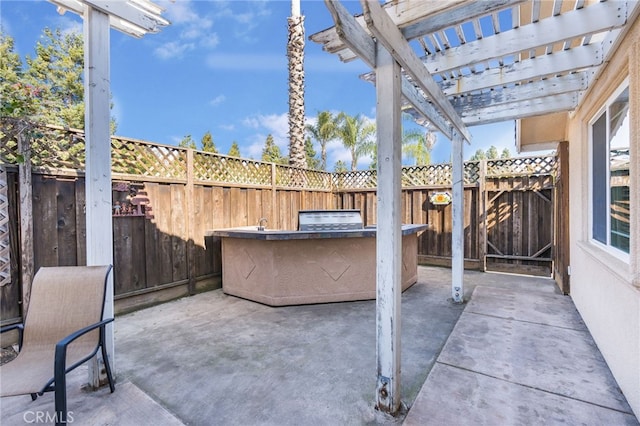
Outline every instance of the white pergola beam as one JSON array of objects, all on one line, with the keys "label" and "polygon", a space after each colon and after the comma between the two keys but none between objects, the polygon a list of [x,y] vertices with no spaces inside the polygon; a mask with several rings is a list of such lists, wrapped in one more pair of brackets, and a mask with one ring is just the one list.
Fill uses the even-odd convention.
[{"label": "white pergola beam", "polygon": [[569,111],[573,110],[578,106],[579,98],[578,92],[569,94],[558,95],[511,103],[506,105],[490,106],[463,113],[462,118],[465,123],[469,126],[514,120],[539,115],[563,111]]},{"label": "white pergola beam", "polygon": [[485,0],[473,2],[465,2],[459,5],[454,6],[438,13],[432,14],[426,18],[405,27],[401,29],[402,34],[408,41],[416,38],[421,37],[467,22],[470,16],[475,16],[479,17],[488,15],[506,8],[512,7],[528,0]]},{"label": "white pergola beam", "polygon": [[538,57],[499,68],[487,70],[481,73],[461,77],[454,81],[447,81],[440,83],[445,96],[453,96],[494,87],[498,87],[513,83],[532,80],[538,80],[545,76],[550,76],[564,73],[579,69],[585,69],[597,66],[602,63],[602,55],[600,47],[596,45],[587,45],[564,51]]},{"label": "white pergola beam", "polygon": [[480,108],[490,107],[508,104],[512,102],[516,102],[529,101],[535,99],[587,90],[588,84],[588,76],[586,72],[581,72],[557,77],[550,78],[527,84],[511,86],[494,90],[489,90],[478,94],[474,93],[455,98],[451,102],[458,113],[462,116]]},{"label": "white pergola beam", "polygon": [[620,1],[606,1],[539,21],[538,23],[527,25],[470,43],[446,50],[440,55],[429,56],[422,59],[430,73],[439,73],[471,66],[475,64],[489,61],[532,49],[583,36],[588,34],[602,32],[622,26],[626,23],[626,15],[627,3]]},{"label": "white pergola beam", "polygon": [[345,45],[351,50],[371,68],[375,70],[376,62],[376,43],[366,31],[356,18],[352,16],[338,0],[325,0],[325,3],[334,21],[335,25],[332,29],[337,33],[338,39],[341,45]]},{"label": "white pergola beam", "polygon": [[164,9],[148,0],[48,0],[59,6],[59,12],[63,13],[68,10],[83,16],[85,7],[89,6],[108,15],[110,20],[110,26],[120,31],[133,36],[139,38],[148,33],[158,33],[162,27],[169,25],[168,21],[160,15]]},{"label": "white pergola beam", "polygon": [[463,139],[460,135],[456,133],[453,138],[452,151],[452,266],[452,298],[455,303],[462,303],[464,300],[464,173],[463,150]]},{"label": "white pergola beam", "polygon": [[453,135],[451,125],[445,121],[432,104],[426,101],[423,95],[419,93],[415,86],[404,76],[402,78],[402,94],[411,107],[424,117],[438,130],[449,139],[451,139]]},{"label": "white pergola beam", "polygon": [[437,108],[467,142],[471,140],[471,135],[466,127],[431,75],[411,48],[406,40],[385,11],[382,8],[377,0],[361,0],[364,12],[365,22],[379,44],[382,44],[421,90],[430,98]]},{"label": "white pergola beam", "polygon": [[402,207],[401,192],[402,129],[401,118],[401,73],[400,66],[383,46],[378,43],[375,69],[378,83],[376,87],[377,161],[378,185],[377,192],[377,226],[376,249],[377,278],[376,317],[377,339],[377,398],[376,407],[384,412],[395,413],[400,409],[401,313],[402,273],[402,231],[400,211]]},{"label": "white pergola beam", "polygon": [[[84,13],[84,33],[85,53],[84,76],[85,106],[85,141],[86,163],[85,181],[86,201],[86,233],[87,265],[113,265],[112,198],[111,167],[110,118],[110,24],[108,14],[88,6]],[[104,318],[112,318],[114,314],[113,272],[108,275],[104,313]],[[105,344],[112,368],[115,373],[113,324],[107,324]],[[95,388],[99,387],[100,369],[95,361],[89,367],[89,382]]]}]

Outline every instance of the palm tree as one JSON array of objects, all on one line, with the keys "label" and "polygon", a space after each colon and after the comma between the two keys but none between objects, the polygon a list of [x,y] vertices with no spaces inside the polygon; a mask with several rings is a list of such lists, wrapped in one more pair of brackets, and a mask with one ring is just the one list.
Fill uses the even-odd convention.
[{"label": "palm tree", "polygon": [[436,141],[436,136],[434,132],[430,130],[425,131],[421,129],[407,130],[403,135],[403,142],[402,140],[403,150],[407,155],[407,156],[414,159],[416,165],[428,165],[431,161],[431,152]]},{"label": "palm tree", "polygon": [[321,170],[326,170],[327,152],[327,148],[326,150],[327,143],[338,136],[337,131],[337,123],[336,119],[330,111],[320,111],[318,115],[315,125],[307,124],[306,129],[312,137],[315,140],[320,144],[321,152]]},{"label": "palm tree", "polygon": [[370,150],[372,139],[376,132],[376,128],[375,123],[368,120],[360,114],[354,117],[343,112],[338,115],[338,137],[342,140],[343,144],[350,152],[352,160],[351,163],[351,170],[356,172],[358,158]]},{"label": "palm tree", "polygon": [[304,70],[303,66],[304,56],[304,17],[300,13],[300,0],[292,0],[291,9],[291,15],[288,19],[288,34],[287,55],[289,59],[288,65],[289,73],[289,135],[290,139],[289,148],[289,164],[293,166],[302,168],[306,167],[305,148],[305,130],[304,89]]}]

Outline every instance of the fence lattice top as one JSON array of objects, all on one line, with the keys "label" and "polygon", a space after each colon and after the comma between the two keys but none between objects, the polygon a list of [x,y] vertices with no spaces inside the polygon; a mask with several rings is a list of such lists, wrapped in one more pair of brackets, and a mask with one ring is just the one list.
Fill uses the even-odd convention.
[{"label": "fence lattice top", "polygon": [[[377,188],[377,174],[375,170],[334,173],[304,169],[248,159],[238,158],[193,150],[193,180],[202,183],[210,182],[215,183],[304,189],[332,190],[373,189]],[[29,156],[33,166],[57,169],[84,170],[85,155],[84,146],[84,134],[81,130],[65,129],[55,126],[38,126],[24,120],[1,118],[0,123],[0,163],[13,164],[23,162],[26,154],[18,151],[18,140],[22,137],[22,144],[29,147]],[[111,140],[112,150],[112,172],[132,176],[162,178],[184,181],[188,179],[188,153],[190,149],[113,136]],[[542,156],[464,162],[464,180],[466,185],[477,184],[482,177],[497,177],[527,175],[547,175],[555,173],[556,161],[555,156]],[[407,166],[402,168],[402,185],[406,187],[425,186],[451,186],[452,164],[434,164],[421,166]]]}]

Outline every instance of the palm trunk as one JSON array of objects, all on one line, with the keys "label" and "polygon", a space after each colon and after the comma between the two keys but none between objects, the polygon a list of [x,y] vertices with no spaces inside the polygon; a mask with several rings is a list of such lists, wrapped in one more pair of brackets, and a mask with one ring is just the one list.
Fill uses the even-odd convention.
[{"label": "palm trunk", "polygon": [[289,77],[289,135],[290,139],[289,152],[289,164],[296,167],[307,167],[304,147],[305,125],[304,120],[305,116],[304,101],[304,71],[303,67],[304,53],[304,17],[299,14],[299,0],[292,0],[292,16],[288,18],[288,25],[289,37],[288,41]]}]

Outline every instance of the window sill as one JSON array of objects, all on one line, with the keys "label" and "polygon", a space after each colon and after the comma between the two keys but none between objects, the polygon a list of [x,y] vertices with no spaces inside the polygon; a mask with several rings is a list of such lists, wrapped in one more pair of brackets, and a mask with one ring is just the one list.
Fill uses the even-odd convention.
[{"label": "window sill", "polygon": [[584,241],[578,241],[577,246],[584,251],[587,255],[591,257],[594,262],[600,265],[610,273],[631,286],[632,284],[632,280],[630,264],[592,243]]}]

